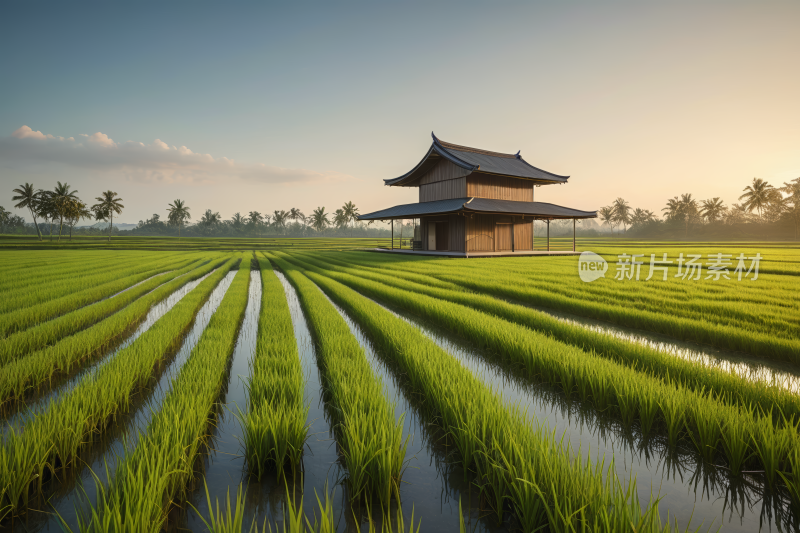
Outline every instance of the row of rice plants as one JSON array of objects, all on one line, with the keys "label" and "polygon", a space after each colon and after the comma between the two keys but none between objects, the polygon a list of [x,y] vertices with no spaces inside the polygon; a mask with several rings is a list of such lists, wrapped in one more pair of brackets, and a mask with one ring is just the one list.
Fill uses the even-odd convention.
[{"label": "row of rice plants", "polygon": [[789,461],[793,450],[798,444],[797,425],[800,421],[774,422],[771,412],[759,413],[753,408],[740,408],[722,403],[703,390],[692,391],[676,383],[670,383],[558,341],[544,334],[465,306],[390,287],[386,285],[346,274],[327,271],[323,273],[369,296],[404,308],[429,321],[451,331],[488,350],[506,362],[519,367],[530,380],[542,380],[562,387],[567,395],[574,395],[602,410],[616,413],[625,424],[638,420],[645,434],[658,427],[666,432],[671,443],[681,440],[694,445],[706,461],[714,462],[718,454],[725,456],[732,471],[737,476],[746,465],[765,469],[767,481],[771,484],[777,479],[777,470],[790,470]]},{"label": "row of rice plants", "polygon": [[[0,313],[4,313],[76,292],[114,279],[113,274],[134,265],[152,261],[154,258],[151,253],[144,256],[140,253],[138,257],[131,255],[111,258],[107,256],[85,257],[74,266],[64,265],[64,257],[40,268],[25,269],[21,272],[9,272],[10,282],[4,292],[9,298],[0,303]],[[164,256],[160,261],[169,262],[175,259],[174,254],[159,254]]]},{"label": "row of rice plants", "polygon": [[28,307],[21,307],[12,312],[0,315],[0,336],[6,336],[43,322],[115,294],[154,275],[174,268],[184,262],[185,258],[180,258],[173,262],[154,261],[143,265],[136,265],[109,275],[109,281],[102,284],[35,305]]},{"label": "row of rice plants", "polygon": [[21,283],[27,280],[38,280],[35,284],[6,292],[7,297],[0,305],[0,312],[7,313],[40,304],[110,282],[118,280],[121,272],[130,271],[134,274],[164,264],[174,263],[182,258],[171,254],[167,257],[156,259],[151,253],[143,258],[131,258],[117,262],[102,258],[92,261],[88,260],[81,264],[83,268],[74,270],[67,276],[60,279],[51,279],[51,275],[60,274],[60,262],[53,263],[46,272],[33,275],[27,273],[19,275]]},{"label": "row of rice plants", "polygon": [[31,419],[22,430],[11,428],[4,438],[0,452],[0,508],[15,512],[27,506],[31,490],[43,483],[52,471],[70,465],[79,450],[91,442],[95,434],[103,429],[114,417],[128,409],[132,394],[140,387],[148,383],[157,365],[171,350],[180,345],[184,333],[190,326],[196,314],[219,282],[239,260],[239,256],[235,256],[201,283],[132,344],[119,352],[114,358],[94,372],[86,375],[73,389],[51,402],[47,411]]},{"label": "row of rice plants", "polygon": [[274,273],[268,259],[258,259],[262,284],[262,301],[259,319],[256,353],[251,366],[252,371],[247,384],[249,395],[249,408],[246,415],[239,414],[243,427],[245,452],[249,469],[260,479],[267,468],[275,468],[280,478],[285,464],[290,465],[292,472],[300,460],[308,431],[306,424],[309,407],[303,403],[304,379],[288,304],[282,285]]},{"label": "row of rice plants", "polygon": [[173,502],[183,498],[186,486],[194,477],[194,463],[207,439],[208,429],[214,408],[228,375],[228,362],[234,348],[247,303],[250,274],[250,260],[245,259],[241,263],[237,274],[188,359],[174,379],[161,407],[135,445],[127,450],[115,470],[114,475],[107,488],[100,487],[98,500],[89,520],[80,525],[81,531],[104,532],[159,532],[163,526]]},{"label": "row of rice plants", "polygon": [[464,468],[477,474],[479,482],[487,489],[487,500],[501,519],[510,501],[524,531],[535,531],[547,527],[552,531],[666,531],[661,527],[656,500],[641,508],[632,479],[627,492],[613,473],[613,464],[606,473],[603,465],[596,465],[573,450],[514,406],[510,406],[454,358],[431,341],[419,330],[351,289],[327,277],[307,270],[306,275],[320,287],[364,328],[386,356],[388,364],[407,380],[411,389],[423,396],[459,453]]},{"label": "row of rice plants", "polygon": [[332,411],[334,431],[342,452],[349,477],[350,499],[356,501],[363,496],[367,498],[375,496],[386,505],[398,491],[408,441],[402,439],[403,420],[394,420],[394,407],[386,397],[382,381],[374,375],[364,352],[342,317],[315,285],[293,266],[270,255],[270,259],[275,260],[295,289],[317,345],[316,353],[318,365],[323,378],[327,400],[334,407]]},{"label": "row of rice plants", "polygon": [[[800,340],[776,334],[784,329],[776,330],[760,316],[746,326],[719,324],[716,318],[725,315],[714,315],[715,320],[680,317],[653,310],[643,309],[641,305],[622,306],[619,302],[626,302],[638,295],[638,289],[628,285],[619,289],[617,303],[592,301],[587,295],[587,284],[582,284],[579,291],[573,296],[558,295],[550,288],[541,288],[536,285],[541,279],[528,274],[505,274],[492,264],[483,261],[479,271],[448,263],[447,268],[432,269],[428,274],[442,281],[450,282],[471,290],[579,315],[664,334],[683,340],[690,340],[725,349],[738,350],[756,355],[795,363],[800,362]],[[394,271],[397,266],[385,264],[380,258],[369,262],[359,259],[359,264],[381,265]],[[573,263],[553,273],[562,285],[566,282],[563,272],[564,268],[578,268]],[[651,309],[660,309],[659,305],[654,302]],[[418,269],[418,262],[410,262]]]},{"label": "row of rice plants", "polygon": [[100,354],[144,319],[151,308],[183,285],[200,278],[219,266],[225,259],[215,256],[207,257],[202,265],[193,264],[166,275],[170,281],[164,283],[118,312],[88,328],[63,338],[55,344],[34,352],[5,366],[0,373],[0,406],[23,396],[26,391],[44,386],[51,383],[54,376],[72,371],[94,356]]},{"label": "row of rice plants", "polygon": [[0,367],[26,356],[31,352],[53,344],[62,338],[84,329],[106,318],[166,282],[175,278],[178,273],[185,273],[187,268],[192,269],[200,265],[201,260],[196,253],[175,266],[176,270],[151,277],[110,298],[104,299],[16,333],[0,340]]},{"label": "row of rice plants", "polygon": [[448,290],[396,278],[389,273],[380,273],[341,266],[318,259],[308,254],[292,254],[305,264],[353,275],[405,290],[464,305],[547,334],[558,340],[585,350],[591,350],[596,354],[659,378],[666,383],[676,383],[691,390],[712,392],[717,400],[723,403],[742,406],[756,406],[765,411],[775,407],[775,416],[791,419],[800,416],[800,397],[788,391],[779,384],[746,380],[734,374],[694,361],[690,361],[645,345],[561,321],[546,313],[484,294],[471,292]]}]

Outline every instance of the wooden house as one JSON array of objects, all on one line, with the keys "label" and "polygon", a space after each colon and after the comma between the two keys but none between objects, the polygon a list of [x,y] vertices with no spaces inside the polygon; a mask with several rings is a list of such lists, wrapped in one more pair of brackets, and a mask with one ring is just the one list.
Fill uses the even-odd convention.
[{"label": "wooden house", "polygon": [[581,211],[548,203],[534,201],[536,188],[546,185],[567,183],[569,177],[554,174],[530,165],[520,155],[499,153],[443,142],[433,135],[432,145],[421,161],[409,172],[397,178],[384,180],[386,186],[401,187],[417,187],[419,191],[419,202],[397,206],[359,216],[359,220],[418,219],[419,223],[416,248],[424,252],[446,251],[453,255],[474,255],[478,253],[503,253],[532,252],[534,248],[534,219],[547,222],[549,250],[549,221],[556,219],[573,219],[573,252],[575,220],[597,217],[596,211]]}]

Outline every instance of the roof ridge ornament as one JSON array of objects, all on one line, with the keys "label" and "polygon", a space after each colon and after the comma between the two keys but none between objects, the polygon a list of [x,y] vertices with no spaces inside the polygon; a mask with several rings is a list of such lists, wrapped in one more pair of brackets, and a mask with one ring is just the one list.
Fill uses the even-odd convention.
[{"label": "roof ridge ornament", "polygon": [[432,137],[434,142],[437,144],[441,144],[440,143],[439,139],[435,136],[434,132],[432,130],[431,135]]},{"label": "roof ridge ornament", "polygon": [[521,150],[520,150],[515,154],[515,158],[517,159],[521,159],[521,154],[520,156]]}]

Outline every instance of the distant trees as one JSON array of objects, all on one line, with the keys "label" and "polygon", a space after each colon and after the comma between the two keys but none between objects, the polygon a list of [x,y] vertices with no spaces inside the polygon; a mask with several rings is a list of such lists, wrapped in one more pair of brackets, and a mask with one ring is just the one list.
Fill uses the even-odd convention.
[{"label": "distant trees", "polygon": [[745,200],[742,205],[749,213],[755,209],[759,212],[759,217],[762,217],[764,209],[767,208],[771,201],[776,199],[776,192],[779,198],[781,194],[771,185],[759,178],[753,178],[753,183],[745,187],[744,192],[739,198],[739,200]]},{"label": "distant trees", "polygon": [[312,227],[319,232],[322,232],[330,223],[328,219],[328,215],[325,211],[325,207],[319,207],[314,209],[311,216]]},{"label": "distant trees", "polygon": [[190,220],[190,208],[186,206],[185,202],[177,198],[173,203],[168,204],[168,222],[169,224],[178,228],[178,234],[179,240],[181,235],[181,230],[185,223]]},{"label": "distant trees", "polygon": [[39,199],[41,195],[42,190],[35,190],[32,184],[26,183],[20,186],[12,191],[18,195],[13,196],[11,200],[20,202],[13,207],[18,208],[25,208],[29,209],[34,222],[39,240],[42,241],[42,236],[37,221],[37,215]]},{"label": "distant trees", "polygon": [[725,212],[726,208],[719,197],[715,197],[708,200],[702,200],[699,212],[701,217],[705,218],[708,223],[713,223],[722,218]]},{"label": "distant trees", "polygon": [[91,207],[96,220],[109,221],[109,230],[108,239],[110,243],[113,226],[113,220],[114,214],[121,214],[124,207],[121,202],[123,201],[116,192],[109,190],[102,193],[95,199],[99,202]]}]

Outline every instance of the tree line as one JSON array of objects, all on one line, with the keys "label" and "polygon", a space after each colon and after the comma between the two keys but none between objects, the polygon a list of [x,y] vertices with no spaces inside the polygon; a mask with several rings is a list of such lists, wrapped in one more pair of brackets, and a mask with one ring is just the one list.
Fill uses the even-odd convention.
[{"label": "tree line", "polygon": [[[123,208],[122,199],[114,192],[109,190],[102,192],[100,196],[96,197],[96,204],[89,206],[77,196],[77,190],[73,190],[70,185],[59,181],[53,190],[35,189],[31,183],[25,183],[12,191],[16,194],[11,198],[16,203],[14,207],[20,209],[28,209],[32,217],[38,238],[42,241],[42,233],[38,223],[40,218],[45,225],[50,225],[50,235],[53,235],[53,226],[58,224],[58,240],[60,241],[65,223],[69,229],[70,240],[73,229],[81,219],[92,219],[109,222],[109,241],[113,224],[113,218],[115,214],[121,214]],[[0,207],[3,221],[11,218],[9,212]]]},{"label": "tree line", "polygon": [[[176,230],[179,238],[185,233],[194,236],[263,236],[268,233],[285,235],[289,233],[307,235],[314,233],[324,234],[330,229],[349,231],[351,236],[362,227],[358,222],[359,210],[353,202],[349,201],[332,213],[326,212],[325,207],[318,207],[307,217],[300,209],[278,210],[263,214],[258,211],[250,211],[247,215],[237,212],[229,220],[223,220],[220,213],[207,208],[193,225],[190,207],[183,200],[177,199],[168,204],[166,221],[157,213],[148,220],[140,220],[132,234],[169,234]],[[66,226],[71,240],[74,229],[80,221],[85,219],[108,222],[108,239],[112,236],[114,216],[120,214],[124,208],[122,200],[115,191],[106,191],[96,198],[96,203],[90,206],[78,197],[77,192],[69,184],[58,182],[53,190],[36,189],[32,184],[26,183],[13,190],[14,207],[28,210],[33,220],[33,225],[39,240],[43,240],[40,224],[49,228],[49,234],[52,238],[56,227],[59,242]],[[6,227],[14,228],[27,226],[24,219],[0,207],[0,232],[4,232]]]},{"label": "tree line", "polygon": [[729,207],[718,197],[705,200],[694,199],[690,193],[670,198],[663,209],[663,221],[652,211],[639,208],[632,208],[627,201],[619,197],[610,205],[601,208],[598,212],[600,220],[611,228],[612,234],[616,228],[621,226],[625,234],[629,228],[641,230],[664,224],[680,225],[687,237],[691,226],[703,224],[718,224],[731,225],[745,223],[765,224],[790,221],[794,226],[796,240],[800,235],[800,178],[784,183],[784,187],[775,187],[760,178],[754,178],[752,183],[743,189],[743,193],[738,199],[742,203],[734,203]]}]

